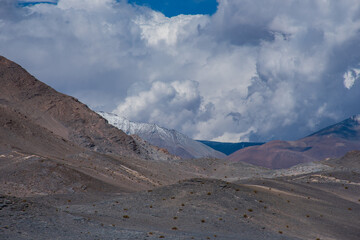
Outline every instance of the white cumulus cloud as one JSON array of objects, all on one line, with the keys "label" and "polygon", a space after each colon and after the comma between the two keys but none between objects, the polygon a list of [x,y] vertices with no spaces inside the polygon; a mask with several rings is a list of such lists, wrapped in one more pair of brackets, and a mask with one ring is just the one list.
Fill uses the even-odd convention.
[{"label": "white cumulus cloud", "polygon": [[173,128],[177,128],[189,122],[193,122],[197,118],[200,113],[200,107],[202,103],[200,94],[198,90],[198,82],[188,81],[174,81],[169,83],[161,82],[153,82],[149,90],[139,92],[135,95],[129,96],[114,110],[114,113],[140,122],[149,122],[158,123]]},{"label": "white cumulus cloud", "polygon": [[359,79],[360,75],[360,69],[354,68],[351,69],[344,73],[343,77],[344,79],[344,86],[348,89],[350,90],[353,86],[355,83],[355,81]]},{"label": "white cumulus cloud", "polygon": [[220,0],[217,12],[213,15],[181,15],[169,18],[148,8],[129,4],[125,1],[105,0],[60,0],[55,4],[39,4],[22,7],[14,0],[0,0],[0,54],[19,63],[35,76],[58,90],[77,97],[96,110],[113,111],[135,121],[156,123],[169,128],[174,128],[194,138],[233,141],[243,140],[262,141],[273,139],[296,139],[322,127],[360,112],[360,106],[353,101],[360,102],[360,84],[356,84],[359,74],[358,64],[360,60],[360,2],[356,0],[330,1],[316,0],[308,1],[287,0]]}]

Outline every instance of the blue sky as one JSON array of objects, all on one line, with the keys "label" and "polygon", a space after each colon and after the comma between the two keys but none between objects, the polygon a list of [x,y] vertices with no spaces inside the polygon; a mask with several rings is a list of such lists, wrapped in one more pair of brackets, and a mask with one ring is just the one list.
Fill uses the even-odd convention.
[{"label": "blue sky", "polygon": [[0,54],[18,63],[40,80],[62,92],[76,97],[93,109],[113,112],[134,121],[152,123],[175,129],[196,139],[236,142],[241,141],[267,141],[275,139],[291,140],[303,137],[321,128],[360,113],[360,19],[360,0],[331,1],[315,0],[310,1],[288,0],[218,0],[217,7],[215,1],[173,1],[166,5],[166,1],[148,1],[150,7],[140,7],[124,0],[48,0],[51,4],[30,4],[33,0],[0,0]]},{"label": "blue sky", "polygon": [[57,1],[18,1],[18,5],[23,7],[30,6],[38,4],[53,4],[53,5],[55,4],[56,6]]},{"label": "blue sky", "polygon": [[164,13],[168,17],[175,16],[181,14],[208,14],[210,15],[216,13],[217,4],[216,0],[129,0],[129,3],[134,3],[140,5],[144,5],[149,7],[155,10]]},{"label": "blue sky", "polygon": [[[181,14],[206,14],[211,15],[215,13],[217,8],[218,4],[216,0],[128,0],[128,2],[132,4],[136,4],[142,6],[146,6],[154,10],[162,12],[166,17],[172,17]],[[38,4],[42,3],[49,4],[56,4],[58,0],[46,1],[41,1],[23,0],[17,2],[21,6],[29,6]]]}]

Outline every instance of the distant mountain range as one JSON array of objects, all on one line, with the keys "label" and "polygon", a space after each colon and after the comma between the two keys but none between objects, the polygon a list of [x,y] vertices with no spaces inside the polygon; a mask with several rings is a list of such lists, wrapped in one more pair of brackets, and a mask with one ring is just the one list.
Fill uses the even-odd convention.
[{"label": "distant mountain range", "polygon": [[252,146],[261,145],[265,143],[263,142],[240,142],[236,143],[222,142],[213,141],[201,140],[195,140],[202,143],[214,149],[227,155],[229,155],[241,149]]},{"label": "distant mountain range", "polygon": [[352,150],[360,150],[360,115],[356,115],[341,122],[325,128],[306,137],[295,141],[272,141],[260,146],[255,146],[239,150],[226,158],[233,162],[241,161],[274,169],[287,168],[302,163],[322,160],[328,158],[335,158],[340,157]]},{"label": "distant mountain range", "polygon": [[125,132],[126,134],[133,135],[137,135],[151,144],[167,150],[172,154],[188,159],[193,158],[225,158],[226,155],[200,142],[194,140],[183,134],[172,129],[172,130],[154,124],[134,122],[129,120],[125,118],[112,113],[98,112],[98,114],[107,119],[109,123]]}]

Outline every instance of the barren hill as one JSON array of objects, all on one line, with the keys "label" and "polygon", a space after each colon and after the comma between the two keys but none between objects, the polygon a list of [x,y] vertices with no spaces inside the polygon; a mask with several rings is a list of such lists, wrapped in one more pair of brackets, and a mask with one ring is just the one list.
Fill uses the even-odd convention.
[{"label": "barren hill", "polygon": [[132,137],[127,135],[120,130],[107,123],[107,121],[74,98],[58,92],[33,77],[25,70],[18,65],[10,61],[3,57],[0,57],[0,74],[1,78],[0,91],[0,104],[7,106],[20,113],[25,117],[34,123],[61,137],[65,140],[70,141],[76,144],[101,153],[111,153],[125,155],[141,154],[146,155],[146,150],[141,148]]},{"label": "barren hill", "polygon": [[326,158],[334,158],[341,157],[349,151],[356,150],[360,150],[360,115],[357,115],[343,121],[334,125],[330,126],[302,139],[295,141],[272,141],[260,146],[255,146],[239,150],[228,157],[228,160],[235,162],[241,161],[257,165],[275,169],[286,168],[299,164],[309,162],[322,160]]},{"label": "barren hill", "polygon": [[162,161],[174,161],[178,158],[168,154],[165,150],[152,146],[140,139],[129,136],[118,129],[107,123],[107,121],[74,98],[58,92],[33,77],[18,65],[0,56],[0,177],[1,189],[16,196],[29,196],[59,193],[80,192],[86,192],[96,190],[113,191],[134,191],[155,186],[167,182],[177,181],[180,177],[171,176],[166,173],[174,166],[163,164]]}]

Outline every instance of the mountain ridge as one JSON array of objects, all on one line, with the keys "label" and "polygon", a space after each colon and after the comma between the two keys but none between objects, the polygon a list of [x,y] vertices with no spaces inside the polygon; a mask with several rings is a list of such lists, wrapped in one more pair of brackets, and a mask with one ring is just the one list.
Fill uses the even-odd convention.
[{"label": "mountain ridge", "polygon": [[356,150],[360,150],[360,115],[355,115],[342,121],[324,128],[308,136],[295,141],[282,141],[278,140],[272,141],[260,146],[255,146],[239,150],[227,157],[227,159],[234,162],[241,161],[260,166],[262,166],[274,169],[287,168],[298,164],[322,160],[328,158],[338,158],[350,151]]},{"label": "mountain ridge", "polygon": [[109,123],[125,132],[126,134],[133,135],[137,135],[147,141],[151,144],[159,147],[167,149],[170,153],[184,158],[201,158],[205,157],[218,158],[225,158],[224,154],[213,149],[201,143],[196,141],[181,133],[173,129],[169,129],[159,126],[155,124],[143,123],[134,122],[129,120],[124,117],[119,116],[113,113],[99,112],[97,113],[109,121]]},{"label": "mountain ridge", "polygon": [[0,56],[0,74],[1,78],[0,93],[0,104],[6,105],[23,114],[26,118],[31,119],[34,123],[43,127],[66,140],[78,144],[83,147],[102,153],[138,156],[152,155],[157,158],[170,159],[172,156],[161,153],[157,154],[153,151],[149,151],[149,147],[142,144],[138,144],[135,139],[109,124],[100,116],[94,112],[84,104],[80,102],[75,98],[58,92],[44,83],[38,80],[19,65],[9,60],[4,57]]}]

